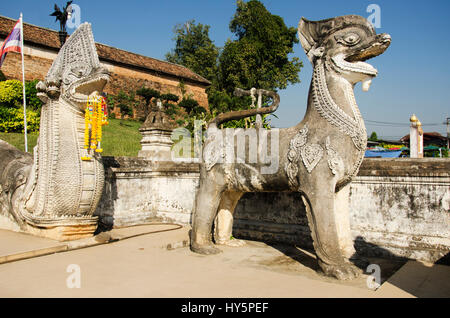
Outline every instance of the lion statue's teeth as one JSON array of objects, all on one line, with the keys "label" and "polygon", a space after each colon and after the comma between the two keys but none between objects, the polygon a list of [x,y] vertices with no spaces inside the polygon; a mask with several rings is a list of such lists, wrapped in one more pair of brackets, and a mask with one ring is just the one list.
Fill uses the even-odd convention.
[{"label": "lion statue's teeth", "polygon": [[362,82],[362,90],[365,92],[369,91],[371,83],[372,83],[372,78],[368,78]]}]

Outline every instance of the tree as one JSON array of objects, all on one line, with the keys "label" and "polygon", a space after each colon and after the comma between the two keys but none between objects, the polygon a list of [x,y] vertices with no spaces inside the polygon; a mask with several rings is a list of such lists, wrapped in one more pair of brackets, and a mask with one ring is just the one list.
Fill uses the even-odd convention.
[{"label": "tree", "polygon": [[160,98],[161,95],[159,91],[150,88],[142,87],[143,88],[136,90],[136,94],[144,98],[145,102],[143,109],[144,115],[145,119],[148,115],[151,109],[151,100],[155,98]]},{"label": "tree", "polygon": [[367,139],[370,141],[374,141],[374,142],[378,141],[377,135],[376,132],[372,132],[369,138]]},{"label": "tree", "polygon": [[[261,2],[254,0],[247,2],[238,0],[236,12],[229,26],[231,31],[236,35],[236,39],[227,41],[223,49],[219,51],[210,38],[208,25],[197,24],[192,20],[183,25],[174,28],[176,45],[174,50],[166,55],[166,59],[171,62],[183,65],[209,80],[212,84],[207,90],[210,114],[214,115],[235,110],[247,109],[251,102],[249,97],[237,97],[232,94],[237,86],[246,90],[253,87],[270,90],[285,89],[288,85],[300,82],[298,73],[303,65],[297,57],[289,58],[289,54],[293,52],[293,44],[298,43],[296,28],[286,26],[282,18],[270,13]],[[247,127],[248,120],[240,120],[227,123],[223,127]]]},{"label": "tree", "polygon": [[237,39],[227,41],[219,59],[220,87],[231,94],[237,86],[248,90],[252,87],[272,90],[283,89],[292,84],[300,82],[298,73],[303,65],[296,56],[289,60],[289,54],[293,52],[293,45],[298,42],[296,28],[286,26],[282,18],[269,12],[260,1],[254,0],[246,2],[238,0],[236,13],[230,23],[230,31],[236,35]]},{"label": "tree", "polygon": [[178,102],[179,98],[177,95],[169,93],[165,93],[167,94],[163,94],[160,96],[162,100],[166,103],[173,102],[175,103]]},{"label": "tree", "polygon": [[209,35],[209,25],[197,24],[196,25],[195,20],[191,20],[182,25],[175,26],[174,31],[175,35],[174,39],[176,42],[175,49],[171,52],[166,54],[166,60],[173,63],[183,65],[212,82],[216,81],[217,73],[217,59],[219,54],[219,50],[214,44]]},{"label": "tree", "polygon": [[122,90],[120,90],[117,96],[114,97],[114,104],[119,108],[121,116],[122,121],[126,115],[131,118],[132,118],[134,113],[134,109],[137,105],[134,92],[132,92],[128,94]]}]

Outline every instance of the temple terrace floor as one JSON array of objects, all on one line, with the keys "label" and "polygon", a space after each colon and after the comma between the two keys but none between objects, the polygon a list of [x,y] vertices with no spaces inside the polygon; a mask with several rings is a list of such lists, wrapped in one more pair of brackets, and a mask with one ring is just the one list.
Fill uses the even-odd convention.
[{"label": "temple terrace floor", "polygon": [[370,259],[372,263],[381,266],[381,286],[375,290],[369,288],[367,273],[352,281],[338,281],[318,273],[314,253],[292,246],[274,245],[249,240],[244,247],[221,247],[224,253],[208,256],[192,253],[187,246],[189,228],[170,224],[152,224],[148,225],[117,229],[103,233],[93,238],[70,242],[59,242],[5,230],[0,231],[0,297],[91,297],[214,298],[254,298],[349,297],[450,297],[450,266],[427,264],[415,261],[401,262],[383,259]]}]

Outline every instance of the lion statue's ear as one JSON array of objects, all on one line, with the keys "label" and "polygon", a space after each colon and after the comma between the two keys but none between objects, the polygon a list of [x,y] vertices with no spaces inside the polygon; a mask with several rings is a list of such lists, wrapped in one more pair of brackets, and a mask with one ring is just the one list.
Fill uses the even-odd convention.
[{"label": "lion statue's ear", "polygon": [[310,21],[302,17],[299,23],[298,28],[298,36],[301,44],[310,62],[314,65],[314,59],[323,55],[325,49],[321,46],[323,38],[327,35],[329,31],[333,26],[333,21],[330,19],[319,21]]}]

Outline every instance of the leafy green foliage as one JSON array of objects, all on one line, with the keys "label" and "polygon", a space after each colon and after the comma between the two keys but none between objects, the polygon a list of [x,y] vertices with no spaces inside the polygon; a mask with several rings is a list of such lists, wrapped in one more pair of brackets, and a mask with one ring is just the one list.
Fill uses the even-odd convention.
[{"label": "leafy green foliage", "polygon": [[[287,27],[281,17],[271,14],[260,1],[252,0],[246,2],[239,0],[237,4],[237,8],[229,26],[237,38],[233,40],[229,39],[221,51],[215,46],[209,36],[209,25],[195,24],[194,20],[189,21],[184,25],[177,25],[174,30],[176,44],[174,50],[166,55],[166,59],[171,62],[183,65],[206,78],[213,84],[207,89],[209,106],[212,115],[223,113],[235,110],[248,109],[251,102],[246,98],[232,96],[236,87],[247,89],[254,87],[270,90],[285,89],[288,85],[300,82],[298,73],[303,65],[297,57],[290,58],[288,54],[293,53],[293,45],[298,42],[296,35],[298,31],[293,27]],[[223,127],[250,127],[254,118],[226,122]],[[269,120],[267,116],[263,116],[265,127],[269,127]]]},{"label": "leafy green foliage", "polygon": [[106,97],[106,101],[108,109],[108,114],[109,118],[115,119],[116,115],[113,112],[115,105],[116,105],[115,96],[113,95],[108,94]]},{"label": "leafy green foliage", "polygon": [[28,108],[30,108],[40,113],[40,110],[43,104],[41,100],[37,97],[37,91],[36,86],[39,81],[40,80],[32,80],[34,81],[25,82],[26,100],[27,109]]},{"label": "leafy green foliage", "polygon": [[0,69],[0,82],[3,81],[7,80],[6,79],[6,77]]},{"label": "leafy green foliage", "polygon": [[[22,82],[15,80],[8,80],[0,82],[0,132],[24,132],[23,100],[23,89]],[[35,87],[38,81],[25,82],[25,86],[27,101],[27,131],[37,133],[39,129],[40,110],[42,103],[38,98],[36,94],[37,92]]]},{"label": "leafy green foliage", "polygon": [[177,95],[169,93],[165,93],[167,94],[163,94],[159,97],[166,103],[173,102],[175,103],[178,102],[179,98]]},{"label": "leafy green foliage", "polygon": [[188,114],[192,112],[195,108],[199,106],[199,103],[195,100],[188,97],[186,99],[186,97],[182,99],[178,105],[186,110]]},{"label": "leafy green foliage", "polygon": [[286,26],[282,18],[271,14],[262,3],[256,0],[246,2],[239,0],[237,4],[237,10],[230,24],[230,30],[236,35],[237,40],[228,40],[219,59],[222,88],[230,94],[237,86],[248,90],[252,87],[273,90],[286,88],[288,84],[292,84],[300,82],[298,73],[303,65],[298,58],[289,59],[289,54],[293,52],[293,45],[298,42],[296,28]]},{"label": "leafy green foliage", "polygon": [[[0,107],[0,132],[4,132],[8,133],[11,132],[24,132],[24,118],[23,109],[13,108]],[[31,109],[27,109],[27,131],[31,133],[39,133],[39,128],[40,118],[39,113]]]},{"label": "leafy green foliage", "polygon": [[142,88],[137,90],[136,93],[138,95],[144,98],[147,107],[149,106],[152,99],[155,98],[159,98],[161,95],[159,91],[149,88],[143,87]]},{"label": "leafy green foliage", "polygon": [[374,142],[378,141],[378,138],[376,132],[372,132],[369,138],[367,139],[370,141],[374,141]]},{"label": "leafy green foliage", "polygon": [[129,105],[124,103],[120,103],[118,106],[120,110],[122,117],[129,116],[127,117],[132,117],[133,115],[133,110]]},{"label": "leafy green foliage", "polygon": [[23,94],[22,83],[17,80],[7,80],[0,83],[0,107],[18,107],[22,104],[23,98]]},{"label": "leafy green foliage", "polygon": [[175,49],[171,52],[166,54],[166,60],[173,63],[183,65],[212,82],[216,80],[217,76],[217,59],[219,54],[219,50],[214,44],[209,35],[209,30],[210,26],[201,24],[196,24],[195,20],[191,20],[182,25],[175,26],[174,31],[175,35],[174,39],[176,42]]},{"label": "leafy green foliage", "polygon": [[[139,106],[140,110],[143,114],[144,115],[142,116],[146,118],[150,111],[152,107],[152,105],[156,104],[156,99],[160,98],[162,94],[158,91],[154,89],[143,87],[142,88],[137,90],[136,94],[140,96],[144,99],[145,103],[144,105],[140,104]],[[152,100],[153,98],[153,102],[152,104]]]},{"label": "leafy green foliage", "polygon": [[113,102],[120,109],[121,117],[124,118],[125,116],[132,117],[133,117],[134,113],[134,109],[136,108],[139,103],[136,99],[135,94],[133,91],[128,94],[122,90],[116,96],[112,96]]}]

